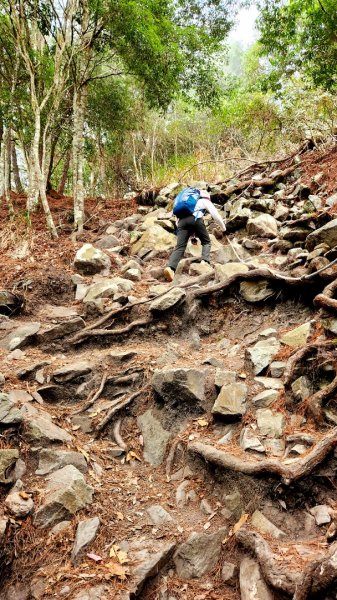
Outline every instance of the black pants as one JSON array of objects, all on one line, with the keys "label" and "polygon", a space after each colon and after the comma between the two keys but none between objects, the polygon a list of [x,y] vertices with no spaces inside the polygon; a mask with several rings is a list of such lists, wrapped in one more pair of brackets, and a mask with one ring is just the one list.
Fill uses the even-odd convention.
[{"label": "black pants", "polygon": [[209,235],[202,218],[195,220],[194,216],[189,216],[179,220],[177,231],[177,242],[176,247],[170,257],[168,266],[175,270],[179,262],[183,257],[189,238],[194,235],[201,241],[202,247],[202,260],[209,262],[211,243]]}]

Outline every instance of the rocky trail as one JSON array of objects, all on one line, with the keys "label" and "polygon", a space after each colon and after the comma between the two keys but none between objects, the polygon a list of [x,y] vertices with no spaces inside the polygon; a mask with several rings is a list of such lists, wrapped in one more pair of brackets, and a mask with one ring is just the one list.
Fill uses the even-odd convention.
[{"label": "rocky trail", "polygon": [[49,242],[42,232],[13,246],[10,236],[3,242],[0,301],[0,486],[2,501],[0,520],[0,598],[7,600],[58,598],[77,600],[131,599],[162,600],[277,600],[336,599],[337,563],[337,344],[337,146],[318,146],[306,141],[295,154],[280,162],[256,164],[228,181],[207,186],[227,221],[228,238],[221,238],[214,221],[207,222],[212,239],[211,266],[200,262],[201,247],[190,245],[171,285],[165,281],[161,272],[175,243],[174,225],[169,212],[179,184],[145,192],[125,201],[129,215],[94,214],[81,241],[72,241],[65,228],[59,242]]}]

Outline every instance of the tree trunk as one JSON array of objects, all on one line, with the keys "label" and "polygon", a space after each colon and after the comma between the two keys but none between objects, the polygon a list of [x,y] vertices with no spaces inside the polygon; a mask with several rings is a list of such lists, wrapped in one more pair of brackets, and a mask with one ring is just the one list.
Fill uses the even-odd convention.
[{"label": "tree trunk", "polygon": [[71,149],[68,149],[66,154],[65,156],[62,174],[58,189],[58,193],[61,195],[64,195],[65,186],[67,181],[70,164],[71,156]]},{"label": "tree trunk", "polygon": [[12,141],[12,167],[14,179],[16,190],[18,194],[22,194],[24,190],[23,187],[20,176],[20,173],[18,165],[17,157],[16,146],[14,141]]},{"label": "tree trunk", "polygon": [[83,85],[74,91],[73,108],[73,187],[74,209],[74,222],[75,228],[79,234],[83,232],[84,216],[84,188],[83,175],[84,153],[84,123],[87,92],[86,86]]},{"label": "tree trunk", "polygon": [[14,210],[10,194],[11,190],[11,129],[6,127],[4,131],[3,138],[3,156],[2,154],[3,162],[3,192],[8,208],[10,216],[13,217],[14,215]]}]

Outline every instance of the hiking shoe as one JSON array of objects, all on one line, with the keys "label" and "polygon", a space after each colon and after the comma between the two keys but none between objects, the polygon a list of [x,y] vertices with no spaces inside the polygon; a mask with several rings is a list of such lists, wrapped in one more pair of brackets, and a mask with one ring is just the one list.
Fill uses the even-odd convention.
[{"label": "hiking shoe", "polygon": [[164,276],[167,281],[172,282],[174,278],[175,273],[173,269],[169,267],[166,267],[163,272]]}]

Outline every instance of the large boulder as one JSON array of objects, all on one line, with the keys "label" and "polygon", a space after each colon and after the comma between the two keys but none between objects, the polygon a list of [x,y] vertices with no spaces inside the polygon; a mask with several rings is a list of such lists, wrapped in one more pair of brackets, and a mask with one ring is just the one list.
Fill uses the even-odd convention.
[{"label": "large boulder", "polygon": [[234,241],[229,245],[223,246],[218,250],[214,254],[213,258],[214,262],[221,264],[225,264],[231,262],[238,262],[238,255],[241,260],[249,260],[251,257],[250,253],[241,245]]},{"label": "large boulder", "polygon": [[200,578],[214,568],[220,556],[222,547],[222,542],[227,532],[227,528],[221,528],[218,532],[211,534],[199,533],[193,532],[186,542],[180,545],[174,555],[173,559],[178,577],[186,579]]},{"label": "large boulder", "polygon": [[154,389],[157,393],[166,403],[170,403],[174,405],[179,404],[186,403],[199,405],[202,404],[205,398],[205,371],[193,368],[165,368],[155,370],[152,380],[152,384]]},{"label": "large boulder", "polygon": [[39,330],[41,326],[39,322],[33,322],[31,323],[27,323],[15,329],[2,339],[0,341],[0,348],[12,351],[16,349],[21,348],[27,345],[31,342],[35,335]]},{"label": "large boulder", "polygon": [[280,343],[275,337],[271,337],[258,342],[252,347],[248,348],[247,353],[250,359],[253,364],[254,372],[257,375],[263,371],[272,361],[274,357],[279,351],[280,347]]},{"label": "large boulder", "polygon": [[154,415],[152,410],[148,410],[137,418],[137,424],[142,433],[144,444],[144,459],[149,463],[156,466],[161,464],[165,455],[168,442],[171,436],[171,433],[165,430],[158,419]]},{"label": "large boulder", "polygon": [[80,273],[84,275],[93,275],[97,273],[103,273],[107,274],[109,272],[111,265],[111,261],[108,255],[88,243],[86,243],[78,250],[75,256],[74,263],[74,268]]},{"label": "large boulder", "polygon": [[43,528],[54,525],[62,520],[66,520],[72,515],[92,502],[93,488],[86,483],[82,473],[72,465],[68,465],[50,475],[47,487],[47,493],[41,506],[36,513],[35,518],[35,524],[39,527]]},{"label": "large boulder", "polygon": [[242,383],[231,383],[233,384],[223,386],[216,400],[212,409],[212,413],[217,415],[229,417],[241,417],[246,411],[246,400],[248,389],[246,385]]},{"label": "large boulder", "polygon": [[92,302],[99,298],[110,298],[114,296],[119,293],[127,293],[131,292],[134,286],[133,282],[128,279],[117,277],[113,277],[115,278],[105,280],[103,281],[97,282],[89,286],[83,300],[83,302],[87,303]]},{"label": "large boulder", "polygon": [[162,252],[167,252],[175,247],[176,243],[176,236],[173,234],[168,232],[159,225],[157,223],[149,226],[139,239],[132,246],[131,250],[133,255],[136,255],[142,258],[152,251],[159,253]]},{"label": "large boulder", "polygon": [[272,238],[277,237],[278,233],[278,224],[275,218],[268,214],[261,214],[256,217],[249,220],[247,224],[247,231],[249,235],[257,235],[264,238]]},{"label": "large boulder", "polygon": [[220,282],[224,282],[232,276],[237,274],[244,273],[248,272],[249,269],[247,265],[239,262],[232,262],[225,264],[215,264],[216,279]]},{"label": "large boulder", "polygon": [[306,248],[310,251],[314,249],[314,247],[321,243],[325,243],[331,248],[337,245],[337,219],[333,219],[333,220],[316,230],[311,233],[307,236],[306,243]]},{"label": "large boulder", "polygon": [[45,475],[64,467],[68,465],[73,465],[84,474],[88,469],[86,460],[82,453],[65,450],[55,450],[46,448],[41,450],[39,454],[39,462],[36,474],[41,475]]},{"label": "large boulder", "polygon": [[33,418],[29,417],[25,417],[24,424],[25,422],[25,427],[24,436],[30,441],[37,442],[43,445],[53,443],[70,443],[72,440],[72,436],[63,429],[52,422],[48,416],[41,413]]},{"label": "large boulder", "polygon": [[151,303],[149,308],[151,312],[163,312],[181,303],[185,300],[186,296],[186,292],[182,289],[178,288],[173,288],[164,295],[157,298]]}]

